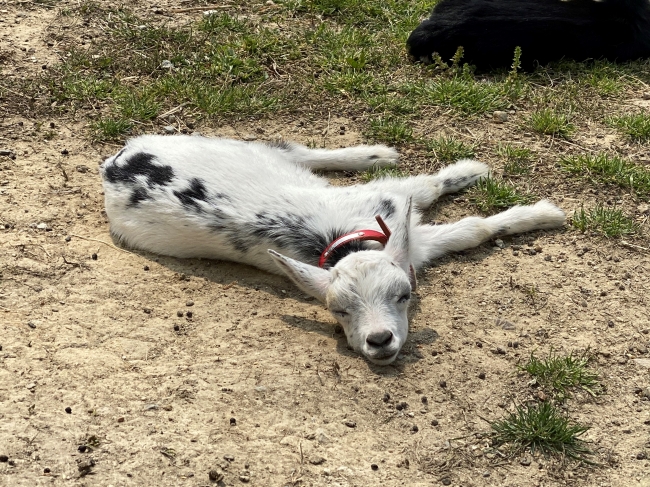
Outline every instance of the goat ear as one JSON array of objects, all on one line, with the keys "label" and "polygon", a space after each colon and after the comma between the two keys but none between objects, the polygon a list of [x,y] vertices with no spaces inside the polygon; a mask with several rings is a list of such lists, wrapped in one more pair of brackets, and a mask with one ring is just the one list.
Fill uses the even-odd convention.
[{"label": "goat ear", "polygon": [[412,205],[412,200],[410,196],[407,200],[403,210],[405,216],[398,226],[393,228],[385,249],[402,268],[408,273],[411,265],[410,256],[410,236]]},{"label": "goat ear", "polygon": [[279,267],[300,289],[324,303],[326,302],[326,293],[331,281],[331,275],[329,271],[318,267],[303,263],[285,256],[273,250],[269,249],[269,253]]}]

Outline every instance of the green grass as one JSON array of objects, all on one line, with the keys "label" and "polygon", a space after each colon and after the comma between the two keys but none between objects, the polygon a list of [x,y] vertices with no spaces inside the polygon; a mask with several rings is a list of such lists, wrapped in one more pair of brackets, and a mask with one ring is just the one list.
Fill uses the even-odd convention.
[{"label": "green grass", "polygon": [[93,138],[97,141],[101,141],[116,140],[129,133],[133,126],[129,120],[106,118],[98,121],[92,125]]},{"label": "green grass", "polygon": [[552,109],[546,108],[532,113],[529,120],[530,125],[533,130],[541,134],[550,135],[567,138],[572,134],[575,128],[566,115],[558,113]]},{"label": "green grass", "polygon": [[482,211],[488,213],[506,209],[516,205],[529,203],[534,198],[530,193],[523,193],[516,187],[510,183],[502,180],[490,177],[479,180],[476,186],[470,189],[469,194],[470,200]]},{"label": "green grass", "polygon": [[578,210],[574,212],[572,219],[572,225],[581,232],[585,232],[589,231],[609,237],[618,237],[635,234],[641,231],[640,226],[629,217],[624,214],[621,209],[613,208],[608,208],[598,204],[591,209],[585,210],[583,206]]},{"label": "green grass", "polygon": [[560,402],[570,397],[571,390],[581,389],[594,396],[602,392],[602,387],[599,382],[598,374],[589,369],[590,355],[586,352],[579,355],[570,354],[565,356],[554,354],[552,350],[546,358],[540,359],[531,353],[529,361],[520,368],[532,376],[537,383],[548,392],[552,392]]},{"label": "green grass", "polygon": [[369,182],[375,179],[379,179],[387,177],[407,177],[408,173],[396,167],[384,167],[372,166],[371,168],[361,174],[361,179],[365,182]]},{"label": "green grass", "polygon": [[509,175],[519,175],[528,174],[531,169],[532,157],[533,155],[531,150],[523,147],[519,147],[508,144],[499,144],[497,148],[497,154],[506,160],[504,167],[504,172]]},{"label": "green grass", "polygon": [[366,136],[374,140],[396,145],[408,142],[413,139],[413,131],[407,122],[397,118],[388,116],[390,117],[380,117],[371,119],[369,129],[366,133]]},{"label": "green grass", "polygon": [[602,153],[594,155],[588,154],[573,156],[566,156],[560,159],[560,164],[562,168],[568,172],[581,176],[588,176],[602,183],[610,183],[633,190],[640,197],[646,199],[650,198],[650,170],[632,163],[616,155],[612,155]]},{"label": "green grass", "polygon": [[588,464],[594,463],[588,458],[592,453],[581,438],[590,428],[574,422],[565,416],[552,403],[546,402],[539,404],[524,406],[517,406],[515,411],[506,418],[491,423],[492,433],[492,444],[497,447],[507,444],[511,455],[517,455],[529,449],[533,455],[540,454],[547,456],[557,456]]},{"label": "green grass", "polygon": [[462,159],[475,157],[475,147],[465,143],[452,137],[443,137],[445,136],[434,139],[426,140],[425,143],[428,151],[432,153],[437,160],[443,162],[454,162]]},{"label": "green grass", "polygon": [[609,126],[614,127],[634,141],[641,142],[646,142],[650,141],[650,114],[643,112],[640,113],[611,117],[606,120]]}]

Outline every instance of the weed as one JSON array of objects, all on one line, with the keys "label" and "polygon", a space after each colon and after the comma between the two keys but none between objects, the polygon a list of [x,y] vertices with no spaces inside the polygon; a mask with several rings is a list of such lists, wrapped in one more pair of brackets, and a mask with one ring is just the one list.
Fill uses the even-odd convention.
[{"label": "weed", "polygon": [[582,463],[593,464],[587,457],[593,454],[580,438],[590,428],[574,422],[565,416],[550,402],[525,406],[517,406],[514,412],[504,419],[491,423],[492,433],[492,442],[494,446],[509,445],[512,455],[520,454],[528,448],[532,454],[554,455],[568,458]]},{"label": "weed", "polygon": [[563,157],[560,161],[561,167],[568,172],[579,175],[588,175],[602,183],[613,183],[623,187],[629,188],[636,192],[639,197],[646,198],[650,198],[650,170],[632,163],[623,159],[618,156],[600,153],[593,155],[588,154],[575,156],[569,156]]},{"label": "weed", "polygon": [[639,113],[613,117],[607,119],[608,125],[614,127],[635,141],[642,142],[646,142],[650,140],[650,114],[643,112]]},{"label": "weed", "polygon": [[368,182],[375,179],[379,179],[389,177],[407,177],[409,174],[396,167],[383,167],[373,166],[369,169],[360,175],[363,182]]},{"label": "weed", "polygon": [[529,122],[533,130],[542,134],[551,135],[568,138],[574,130],[575,127],[570,123],[567,116],[556,112],[553,110],[547,108],[533,113],[530,118]]},{"label": "weed", "polygon": [[372,119],[370,121],[370,128],[366,135],[372,139],[385,142],[391,144],[400,144],[412,140],[412,130],[404,121],[389,116]]},{"label": "weed", "polygon": [[619,209],[615,208],[608,208],[598,204],[589,210],[585,210],[583,206],[578,210],[574,212],[572,219],[572,225],[579,230],[583,232],[589,231],[601,234],[607,237],[617,237],[634,234],[640,231],[640,226]]},{"label": "weed", "polygon": [[499,144],[497,147],[497,154],[507,160],[504,166],[504,173],[511,175],[520,175],[529,173],[531,169],[532,151],[529,149],[522,147],[517,147],[510,144]]},{"label": "weed", "polygon": [[594,396],[602,392],[602,388],[597,374],[588,368],[591,356],[586,352],[580,355],[574,355],[573,352],[566,356],[560,356],[551,351],[546,359],[541,360],[532,354],[527,363],[520,368],[529,373],[541,387],[555,393],[558,400],[563,401],[570,396],[570,391],[576,389],[582,389]]},{"label": "weed", "polygon": [[100,120],[92,125],[93,134],[93,138],[98,141],[112,140],[117,139],[126,134],[131,130],[132,124],[130,121],[121,119],[106,118]]},{"label": "weed", "polygon": [[513,185],[504,181],[488,177],[480,180],[469,192],[470,199],[480,210],[486,213],[504,209],[516,205],[529,203],[532,199],[532,195],[527,193],[523,194]]},{"label": "weed", "polygon": [[437,160],[444,162],[454,162],[461,159],[472,158],[475,153],[475,148],[473,145],[469,145],[452,137],[443,137],[438,138],[425,141],[428,150],[433,153]]}]

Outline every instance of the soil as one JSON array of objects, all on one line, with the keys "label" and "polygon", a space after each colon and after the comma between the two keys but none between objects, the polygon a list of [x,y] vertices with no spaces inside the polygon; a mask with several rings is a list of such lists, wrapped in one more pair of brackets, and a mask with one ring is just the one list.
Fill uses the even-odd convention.
[{"label": "soil", "polygon": [[[253,485],[264,486],[525,486],[580,485],[600,487],[630,485],[650,486],[648,377],[650,256],[642,241],[629,245],[620,240],[604,240],[567,229],[504,239],[504,249],[490,242],[477,249],[442,259],[420,274],[416,301],[412,307],[410,338],[394,365],[378,368],[347,348],[345,338],[324,308],[295,289],[286,279],[240,265],[204,260],[180,260],[116,248],[110,240],[97,165],[118,147],[88,143],[84,121],[6,116],[0,123],[0,146],[13,154],[0,159],[0,486],[160,486]],[[488,422],[503,417],[514,405],[539,396],[516,367],[533,353],[544,357],[551,349],[561,354],[590,349],[607,393],[595,398],[579,391],[564,407],[572,418],[591,427],[585,436],[600,466],[593,468],[540,457],[507,459],[488,447]],[[43,39],[56,11],[24,3],[0,2],[0,51],[10,61],[2,66],[3,74],[25,75],[57,60]],[[364,142],[355,120],[321,113],[301,125],[299,120],[198,127],[207,135],[282,137],[304,142],[321,135],[329,123],[349,127],[344,135],[325,136],[323,142],[328,148]],[[473,212],[462,195],[442,199],[425,218],[452,221]],[[571,213],[580,202],[565,195],[563,183],[536,187]],[[405,166],[414,172],[424,163],[408,151],[403,156]],[[48,127],[57,135],[49,140],[37,134],[37,127]],[[353,175],[337,175],[341,185],[356,181]],[[546,168],[542,160],[537,178],[543,181]],[[610,141],[601,137],[592,141],[594,148]]]}]

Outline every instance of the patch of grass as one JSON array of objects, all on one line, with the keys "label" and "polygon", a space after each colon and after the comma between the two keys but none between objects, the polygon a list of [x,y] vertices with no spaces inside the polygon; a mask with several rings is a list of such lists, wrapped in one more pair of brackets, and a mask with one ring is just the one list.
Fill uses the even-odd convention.
[{"label": "patch of grass", "polygon": [[443,137],[445,136],[425,141],[428,152],[432,152],[436,159],[442,162],[454,162],[463,159],[474,157],[475,152],[475,148],[473,145],[469,145],[452,137]]},{"label": "patch of grass", "polygon": [[634,234],[640,231],[640,226],[629,217],[624,214],[621,209],[613,208],[608,208],[598,204],[587,211],[582,206],[580,210],[575,211],[572,220],[572,225],[577,229],[583,232],[589,231],[601,234],[607,237],[617,237]]},{"label": "patch of grass", "polygon": [[504,173],[511,175],[520,175],[529,173],[531,169],[532,151],[526,148],[514,146],[510,144],[499,144],[497,148],[497,154],[506,160],[504,167]]},{"label": "patch of grass", "polygon": [[411,141],[413,138],[413,130],[409,127],[407,123],[402,120],[389,116],[375,118],[370,120],[370,127],[366,135],[370,138],[390,144],[400,144]]},{"label": "patch of grass", "polygon": [[421,85],[415,85],[411,88],[425,100],[434,104],[452,108],[465,115],[478,115],[508,108],[513,102],[521,97],[523,92],[520,85],[502,82],[486,81],[479,81],[469,74],[450,78],[440,78]]},{"label": "patch of grass", "polygon": [[626,135],[634,141],[643,142],[650,141],[650,114],[643,112],[639,113],[612,117],[607,120],[608,125],[616,128],[621,132]]},{"label": "patch of grass", "polygon": [[396,167],[383,167],[373,166],[369,169],[360,175],[363,182],[367,182],[371,181],[375,179],[379,179],[387,177],[407,177],[408,173]]},{"label": "patch of grass", "polygon": [[650,170],[644,168],[636,165],[618,156],[600,153],[595,155],[589,154],[574,156],[567,156],[560,159],[560,164],[563,169],[570,173],[582,176],[587,175],[592,177],[598,181],[604,183],[612,183],[624,187],[629,188],[636,192],[638,196],[646,199],[650,198]]},{"label": "patch of grass", "polygon": [[529,120],[532,129],[539,133],[567,138],[571,135],[575,128],[570,122],[568,117],[566,115],[558,113],[553,110],[547,108],[534,112],[531,116]]},{"label": "patch of grass", "polygon": [[580,355],[574,355],[573,352],[566,356],[555,355],[552,350],[545,359],[540,359],[531,354],[528,362],[520,368],[532,376],[541,387],[548,391],[552,390],[558,400],[563,401],[570,396],[570,391],[581,388],[593,396],[602,393],[602,387],[599,382],[598,374],[589,369],[590,355],[586,352]]},{"label": "patch of grass", "polygon": [[115,140],[130,132],[133,126],[131,122],[127,120],[121,119],[106,118],[96,122],[92,126],[93,138],[98,141]]},{"label": "patch of grass", "polygon": [[586,426],[574,422],[565,416],[552,403],[546,402],[539,404],[524,406],[517,406],[515,411],[504,419],[491,423],[492,433],[492,443],[496,446],[507,445],[512,455],[520,454],[528,448],[534,456],[538,453],[563,457],[587,464],[592,464],[588,457],[593,454],[586,446],[584,441],[579,438],[590,429]]},{"label": "patch of grass", "polygon": [[532,195],[526,193],[522,193],[513,185],[505,181],[489,177],[487,178],[482,178],[469,192],[470,199],[480,210],[487,213],[505,209],[516,205],[529,203],[532,199]]}]

